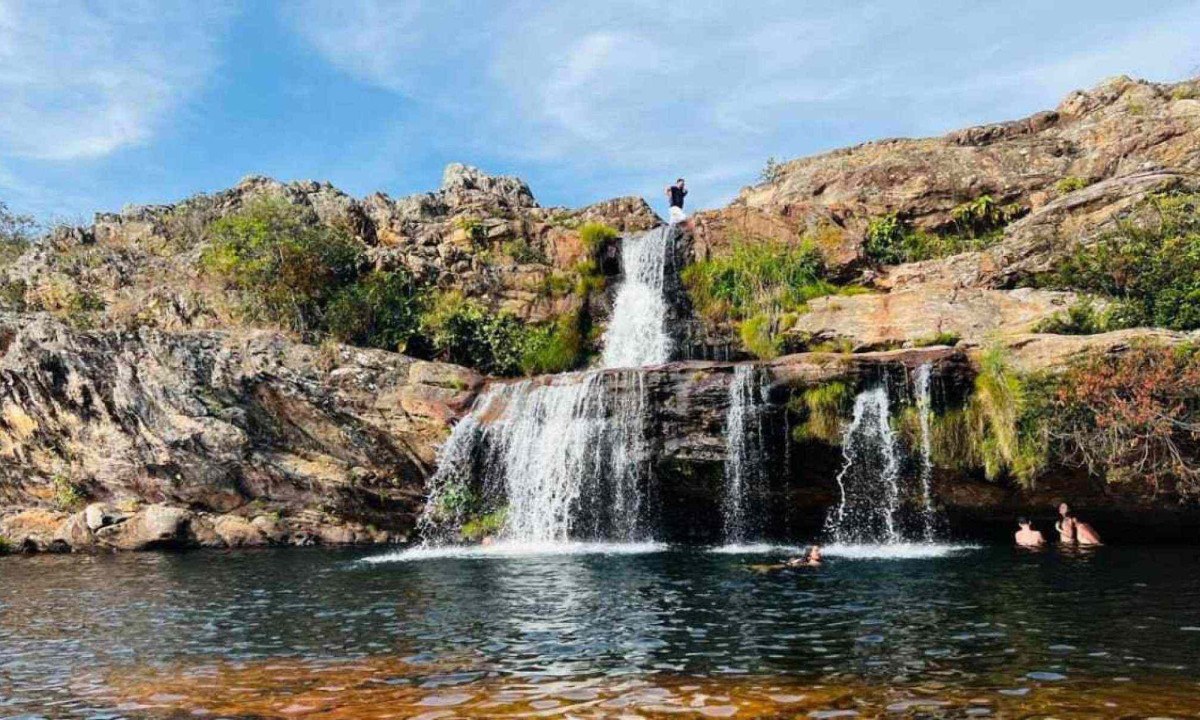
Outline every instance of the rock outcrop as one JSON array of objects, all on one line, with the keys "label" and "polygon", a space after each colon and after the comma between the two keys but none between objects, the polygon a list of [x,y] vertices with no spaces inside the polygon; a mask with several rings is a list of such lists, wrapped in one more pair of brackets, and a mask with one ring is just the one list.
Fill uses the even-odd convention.
[{"label": "rock outcrop", "polygon": [[1054,110],[1037,113],[1025,119],[963,129],[938,138],[881,140],[784,163],[769,181],[745,189],[729,207],[697,216],[698,247],[703,251],[727,244],[732,236],[764,236],[798,240],[804,233],[826,228],[815,236],[834,264],[852,264],[861,257],[861,244],[868,220],[894,212],[902,213],[921,229],[935,230],[953,227],[952,210],[960,204],[988,194],[1001,203],[1015,203],[1034,213],[1065,193],[1059,182],[1073,177],[1086,184],[1157,170],[1194,175],[1200,172],[1200,80],[1164,85],[1118,76],[1089,91],[1073,92]]},{"label": "rock outcrop", "polygon": [[[641,198],[616,198],[575,210],[540,207],[526,184],[518,178],[490,176],[474,168],[455,164],[447,167],[440,190],[397,199],[379,193],[357,200],[327,183],[307,181],[285,183],[259,176],[248,177],[227,191],[193,197],[174,205],[130,207],[119,213],[99,213],[90,227],[61,227],[18,262],[0,270],[0,285],[20,283],[23,307],[85,316],[89,324],[105,327],[152,326],[172,330],[247,326],[246,322],[220,286],[203,276],[198,261],[209,240],[205,230],[211,221],[238,211],[256,198],[273,197],[312,211],[317,222],[347,229],[362,246],[370,265],[381,270],[405,269],[422,282],[482,300],[492,308],[538,322],[574,308],[580,299],[544,292],[548,277],[571,270],[589,254],[580,240],[579,229],[586,222],[601,222],[623,231],[645,230],[661,221]],[[8,296],[0,292],[0,310]]]},{"label": "rock outcrop", "polygon": [[[336,526],[357,525],[350,536],[402,538],[412,527],[437,447],[453,420],[469,405],[483,378],[458,366],[420,361],[392,353],[339,346],[311,347],[265,331],[75,331],[45,316],[3,316],[0,323],[0,503],[10,507],[39,506],[71,511],[84,497],[107,504],[82,510],[82,527],[94,534],[96,544],[122,548],[174,544],[249,544],[258,534],[230,520],[208,522],[208,516],[228,515],[253,523],[259,518],[280,518],[293,542],[307,542]],[[150,502],[186,509],[187,515],[147,508],[120,515],[112,509]]]}]

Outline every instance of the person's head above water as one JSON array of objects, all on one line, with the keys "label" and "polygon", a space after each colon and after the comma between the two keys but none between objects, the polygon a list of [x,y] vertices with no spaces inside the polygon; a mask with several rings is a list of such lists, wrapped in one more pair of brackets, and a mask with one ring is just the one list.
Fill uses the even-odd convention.
[{"label": "person's head above water", "polygon": [[821,555],[821,549],[820,545],[813,545],[808,549],[807,554],[807,559],[810,561],[820,561],[822,556]]},{"label": "person's head above water", "polygon": [[1070,506],[1065,502],[1063,502],[1058,505],[1058,512],[1060,516],[1066,516],[1070,514]]},{"label": "person's head above water", "polygon": [[1020,517],[1017,521],[1019,526],[1026,529],[1030,528],[1032,524],[1030,520],[1025,517]]}]

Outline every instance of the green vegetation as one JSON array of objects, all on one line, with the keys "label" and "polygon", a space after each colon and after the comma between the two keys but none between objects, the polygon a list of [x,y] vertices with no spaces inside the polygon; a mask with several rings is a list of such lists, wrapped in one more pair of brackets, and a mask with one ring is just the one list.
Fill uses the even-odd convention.
[{"label": "green vegetation", "polygon": [[[343,343],[408,352],[421,357],[436,357],[502,376],[575,367],[583,356],[585,330],[577,312],[542,327],[530,326],[511,314],[491,311],[486,305],[456,292],[434,293],[404,271],[363,270],[365,253],[348,231],[319,224],[309,211],[278,199],[263,198],[248,205],[239,212],[214,221],[208,229],[213,241],[201,257],[202,268],[232,291],[249,318],[274,323],[312,339],[333,338]],[[559,273],[548,275],[546,292],[560,297],[580,289],[590,291],[592,278]],[[469,234],[482,235],[482,223],[469,217],[457,221]],[[535,250],[526,244],[505,251],[528,258]],[[76,301],[64,291],[56,302],[71,308]]]},{"label": "green vegetation", "polygon": [[52,479],[53,497],[55,506],[61,511],[71,511],[76,510],[86,502],[87,497],[83,490],[63,475],[55,475]]},{"label": "green vegetation", "polygon": [[853,388],[844,383],[836,381],[808,389],[789,401],[788,409],[799,417],[800,421],[793,429],[793,439],[799,442],[814,440],[837,445],[841,442],[843,419],[853,403]]},{"label": "green vegetation", "polygon": [[523,372],[528,375],[563,372],[579,367],[586,356],[587,331],[584,313],[565,313],[554,322],[541,328],[531,329],[526,336],[520,364]]},{"label": "green vegetation", "polygon": [[12,213],[4,202],[0,200],[0,267],[7,266],[26,251],[32,241],[38,227],[32,217]]},{"label": "green vegetation", "polygon": [[872,219],[868,224],[863,244],[863,253],[868,260],[881,265],[890,265],[927,260],[986,248],[1000,239],[1004,227],[1023,213],[1023,209],[1014,204],[1000,205],[990,196],[985,195],[957,206],[950,211],[955,227],[954,233],[936,233],[914,228],[909,220],[898,212]]},{"label": "green vegetation", "polygon": [[475,517],[462,524],[459,534],[462,540],[470,542],[480,542],[486,538],[496,536],[503,530],[507,514],[507,508],[503,508]]},{"label": "green vegetation", "polygon": [[418,333],[425,304],[425,293],[405,271],[388,272],[373,271],[366,274],[359,280],[344,287],[329,301],[324,314],[324,324],[330,334],[340,342],[368,347],[375,347],[395,351],[404,351],[413,337]]},{"label": "green vegetation", "polygon": [[586,249],[593,255],[598,251],[601,246],[608,242],[615,240],[619,237],[619,231],[601,222],[586,222],[580,229],[580,239]]},{"label": "green vegetation", "polygon": [[1163,327],[1176,330],[1200,329],[1200,194],[1165,194],[1149,200],[1154,217],[1150,222],[1125,222],[1087,246],[1078,246],[1049,274],[1036,279],[1036,284],[1091,293],[1113,301],[1114,306],[1105,311],[1102,326],[1107,329],[1143,326]]},{"label": "green vegetation", "polygon": [[482,302],[465,297],[457,291],[442,293],[421,320],[421,328],[436,356],[446,361],[477,368],[486,373],[501,375],[513,375],[520,373],[524,350],[526,329],[520,318],[507,313],[491,313]]},{"label": "green vegetation", "polygon": [[3,536],[0,536],[0,555],[10,554],[10,553],[14,552],[14,545],[9,539]]},{"label": "green vegetation", "polygon": [[1030,483],[1046,461],[1046,447],[1034,431],[1034,418],[1029,411],[1031,407],[1028,400],[1026,382],[1013,368],[1001,348],[994,347],[985,351],[980,361],[980,371],[975,380],[974,391],[966,407],[966,417],[971,437],[987,477],[994,480],[1007,472],[1023,483]]},{"label": "green vegetation", "polygon": [[262,198],[251,203],[237,213],[218,219],[209,226],[212,242],[200,260],[205,271],[221,279],[229,290],[237,294],[247,315],[258,320],[265,320],[302,333],[316,332],[323,328],[323,316],[326,305],[357,277],[363,258],[362,251],[347,231],[317,223],[308,211],[278,198]]},{"label": "green vegetation", "polygon": [[1109,312],[1098,310],[1092,298],[1084,298],[1075,302],[1064,312],[1057,313],[1040,321],[1033,328],[1033,332],[1066,335],[1087,335],[1101,333],[1114,328],[1114,322]]},{"label": "green vegetation", "polygon": [[463,216],[454,219],[455,226],[464,232],[473,245],[479,245],[485,242],[487,238],[486,231],[481,220],[475,217]]},{"label": "green vegetation", "polygon": [[1171,96],[1172,100],[1188,100],[1200,98],[1200,87],[1195,83],[1181,85],[1173,90]]},{"label": "green vegetation", "polygon": [[911,346],[918,348],[936,346],[956,346],[961,339],[961,335],[955,332],[947,331],[939,331],[929,335],[917,338],[912,341]]},{"label": "green vegetation", "polygon": [[682,279],[695,310],[708,322],[715,324],[730,322],[737,323],[745,348],[761,358],[775,357],[783,348],[782,334],[794,323],[797,314],[806,310],[806,302],[814,298],[836,293],[842,289],[824,279],[825,269],[820,253],[808,243],[793,245],[771,240],[757,242],[735,241],[727,254],[691,264],[682,272]]},{"label": "green vegetation", "polygon": [[548,260],[544,251],[540,246],[532,243],[526,238],[522,237],[502,243],[502,251],[519,264],[547,264]]},{"label": "green vegetation", "polygon": [[1060,195],[1064,195],[1084,188],[1090,185],[1091,181],[1085,178],[1077,176],[1068,176],[1061,179],[1056,183],[1055,188],[1056,192]]}]

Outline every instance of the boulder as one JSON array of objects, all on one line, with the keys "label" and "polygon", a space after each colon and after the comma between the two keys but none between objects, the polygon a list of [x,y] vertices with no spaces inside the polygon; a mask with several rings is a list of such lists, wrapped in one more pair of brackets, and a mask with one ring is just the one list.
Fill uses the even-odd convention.
[{"label": "boulder", "polygon": [[267,537],[262,530],[244,517],[233,515],[218,516],[213,525],[216,534],[227,547],[249,547],[265,545],[268,541]]},{"label": "boulder", "polygon": [[101,528],[96,534],[98,541],[102,544],[121,550],[141,550],[184,547],[187,543],[187,526],[192,517],[191,512],[183,508],[155,504],[144,506],[122,523]]}]

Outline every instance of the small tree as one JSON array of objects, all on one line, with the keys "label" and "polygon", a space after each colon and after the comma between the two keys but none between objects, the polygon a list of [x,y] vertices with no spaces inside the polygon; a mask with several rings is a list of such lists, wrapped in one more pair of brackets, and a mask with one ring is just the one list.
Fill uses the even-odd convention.
[{"label": "small tree", "polygon": [[27,249],[35,234],[38,227],[37,223],[31,216],[14,214],[4,202],[0,200],[0,265],[7,264],[19,256]]}]

